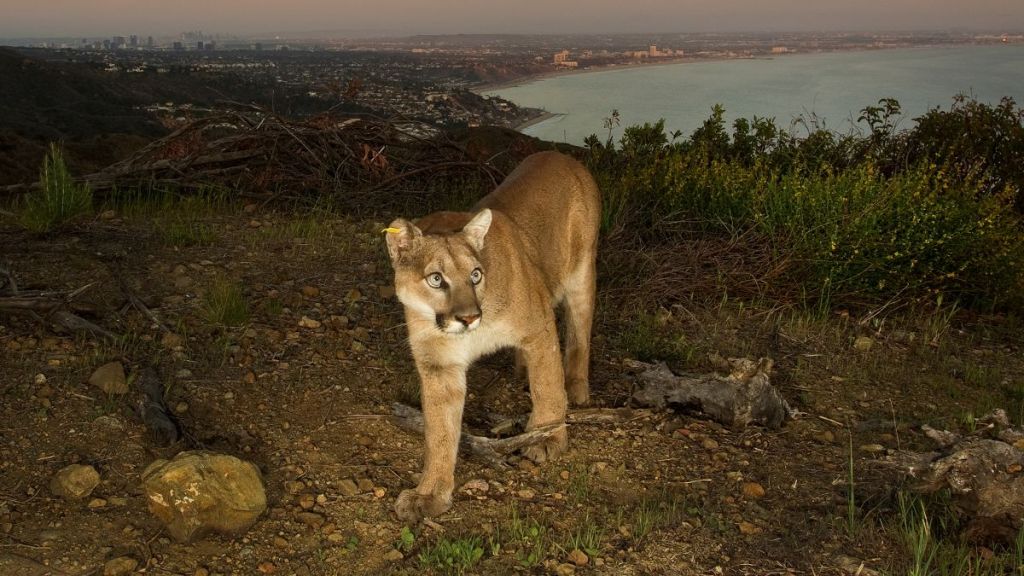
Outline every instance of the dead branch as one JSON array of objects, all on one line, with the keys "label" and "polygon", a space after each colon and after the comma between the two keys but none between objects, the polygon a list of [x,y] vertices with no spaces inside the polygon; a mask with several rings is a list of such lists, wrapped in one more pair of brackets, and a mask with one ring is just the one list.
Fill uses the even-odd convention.
[{"label": "dead branch", "polygon": [[655,365],[632,361],[631,367],[643,371],[639,374],[640,386],[633,396],[633,400],[640,405],[658,409],[669,407],[680,409],[696,410],[725,425],[740,428],[752,423],[777,428],[794,413],[783,397],[769,382],[769,375],[772,365],[771,359],[763,358],[757,362],[746,359],[729,359],[732,373],[725,377],[715,374],[696,375],[690,374],[676,375],[662,363]]},{"label": "dead branch", "polygon": [[[509,438],[497,439],[474,435],[464,431],[461,436],[460,448],[471,455],[486,461],[493,467],[501,469],[507,468],[504,457],[525,447],[540,443],[550,438],[552,434],[564,428],[567,424],[554,424],[535,429]],[[411,433],[422,434],[424,429],[424,425],[422,412],[412,407],[399,403],[393,403],[391,422],[396,426]]]},{"label": "dead branch", "polygon": [[26,314],[38,321],[51,324],[60,330],[75,333],[85,333],[91,336],[114,340],[118,339],[118,335],[103,328],[67,310],[76,298],[95,284],[93,282],[75,290],[64,292],[23,292],[19,291],[13,274],[5,268],[0,267],[0,273],[6,280],[2,286],[9,295],[0,296],[0,313],[17,313]]},{"label": "dead branch", "polygon": [[1010,426],[1004,410],[997,410],[979,419],[979,427],[965,435],[923,426],[924,434],[937,444],[937,450],[928,452],[892,451],[879,463],[913,480],[912,489],[918,493],[931,494],[940,491],[948,491],[960,513],[968,518],[965,536],[972,541],[980,543],[1000,542],[1012,543],[1024,520],[1024,430]]}]

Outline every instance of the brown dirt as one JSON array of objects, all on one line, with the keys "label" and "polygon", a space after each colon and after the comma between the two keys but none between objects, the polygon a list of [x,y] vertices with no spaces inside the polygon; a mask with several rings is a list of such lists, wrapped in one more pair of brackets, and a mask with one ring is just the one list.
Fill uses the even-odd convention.
[{"label": "brown dirt", "polygon": [[[539,467],[514,458],[506,471],[462,457],[456,481],[486,480],[487,493],[458,493],[454,507],[432,526],[417,526],[399,561],[387,556],[401,539],[401,526],[390,512],[397,493],[414,485],[422,454],[421,439],[393,428],[386,419],[391,401],[415,401],[416,375],[405,345],[400,305],[390,295],[391,274],[375,222],[229,208],[189,218],[211,232],[204,239],[177,239],[165,232],[170,212],[93,221],[51,238],[28,237],[8,224],[0,225],[2,255],[24,288],[72,289],[96,281],[86,295],[98,323],[131,336],[118,346],[57,334],[25,317],[0,317],[0,558],[30,558],[61,574],[99,574],[108,559],[131,555],[152,574],[318,574],[444,573],[419,557],[441,540],[478,535],[484,555],[468,574],[567,572],[571,534],[592,525],[602,537],[582,574],[844,574],[844,557],[858,558],[875,569],[898,569],[906,557],[890,527],[892,484],[859,446],[878,443],[889,449],[919,443],[918,424],[955,425],[964,414],[1015,401],[1009,391],[1021,389],[1018,331],[1010,318],[959,317],[944,328],[932,315],[859,323],[844,315],[821,319],[797,311],[718,300],[682,302],[659,315],[649,339],[685,337],[684,368],[707,369],[706,354],[770,356],[776,360],[776,384],[804,415],[780,430],[727,430],[698,416],[664,413],[612,426],[581,426],[571,430],[571,450],[560,462]],[[191,544],[173,543],[146,508],[138,476],[152,460],[191,447],[230,453],[257,463],[263,473],[271,508],[247,534],[234,539],[212,536]],[[171,450],[154,446],[130,407],[135,398],[108,398],[85,382],[94,367],[116,358],[135,368],[154,360],[166,382],[168,401],[187,433],[187,441]],[[621,335],[631,329],[633,314],[617,293],[603,294],[593,362],[593,393],[597,406],[623,406],[634,380],[621,361],[637,354]],[[498,354],[471,370],[466,422],[483,435],[495,414],[513,418],[529,411],[525,383],[516,380],[507,354]],[[99,508],[57,499],[46,488],[54,472],[75,461],[94,465],[103,480],[92,496],[106,500]],[[204,312],[204,294],[225,277],[243,287],[250,319],[238,327],[214,326]],[[115,263],[126,281],[185,342],[179,350],[161,345],[162,332],[134,309],[125,309],[113,273]],[[845,528],[850,423],[860,513],[868,516],[854,538]],[[872,350],[854,353],[852,343],[859,334],[874,338]],[[305,520],[298,502],[306,493],[319,499]],[[345,496],[340,487],[348,478],[362,484],[357,494]],[[318,330],[299,327],[303,315],[324,322]],[[529,562],[530,543],[539,541],[541,554]],[[648,535],[641,529],[646,518],[657,524]],[[926,343],[938,331],[937,347]]]}]

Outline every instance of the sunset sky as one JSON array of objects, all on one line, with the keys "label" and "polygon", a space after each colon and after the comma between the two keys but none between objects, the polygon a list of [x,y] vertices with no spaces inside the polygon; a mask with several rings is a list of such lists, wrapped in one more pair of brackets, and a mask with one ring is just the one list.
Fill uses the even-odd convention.
[{"label": "sunset sky", "polygon": [[333,31],[354,34],[476,33],[521,33],[750,31],[974,29],[1013,32],[1024,30],[1024,0],[773,0],[568,0],[556,3],[549,0],[389,0],[385,1],[317,0],[178,0],[171,2],[144,0],[51,0],[35,2],[0,0],[0,37],[144,35],[172,34],[185,30],[245,34]]}]

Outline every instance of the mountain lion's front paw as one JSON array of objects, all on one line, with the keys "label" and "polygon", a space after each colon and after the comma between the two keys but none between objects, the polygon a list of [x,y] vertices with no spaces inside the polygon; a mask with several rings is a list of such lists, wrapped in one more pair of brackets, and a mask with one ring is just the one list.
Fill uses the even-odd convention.
[{"label": "mountain lion's front paw", "polygon": [[555,433],[545,441],[528,447],[523,449],[523,455],[538,464],[555,460],[567,449],[567,431],[563,428]]},{"label": "mountain lion's front paw", "polygon": [[395,504],[395,511],[399,519],[408,524],[415,524],[425,517],[432,517],[442,514],[451,507],[451,496],[444,497],[432,494],[421,494],[413,490],[404,490],[399,495]]}]

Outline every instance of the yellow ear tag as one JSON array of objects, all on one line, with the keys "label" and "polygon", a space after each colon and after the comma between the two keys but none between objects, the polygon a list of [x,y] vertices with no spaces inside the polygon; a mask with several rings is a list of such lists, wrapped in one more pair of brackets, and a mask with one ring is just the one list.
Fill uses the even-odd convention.
[{"label": "yellow ear tag", "polygon": [[397,234],[401,232],[401,230],[397,228],[389,227],[381,230],[382,233],[395,234]]}]

